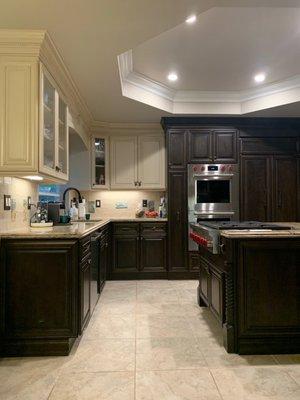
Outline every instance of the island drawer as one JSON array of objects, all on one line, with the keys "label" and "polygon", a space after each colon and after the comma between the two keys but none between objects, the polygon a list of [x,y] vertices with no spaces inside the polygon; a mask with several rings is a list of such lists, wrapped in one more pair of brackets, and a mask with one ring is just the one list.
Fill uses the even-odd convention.
[{"label": "island drawer", "polygon": [[113,231],[115,235],[123,235],[138,236],[139,234],[139,224],[137,223],[114,223],[113,227]]},{"label": "island drawer", "polygon": [[150,223],[141,223],[141,235],[145,236],[146,235],[160,235],[165,236],[167,228],[165,223],[152,223],[148,222]]}]

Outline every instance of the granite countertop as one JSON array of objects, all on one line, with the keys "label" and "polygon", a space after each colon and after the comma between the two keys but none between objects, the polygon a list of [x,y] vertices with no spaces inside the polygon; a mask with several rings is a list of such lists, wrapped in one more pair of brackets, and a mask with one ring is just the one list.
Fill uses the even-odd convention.
[{"label": "granite countertop", "polygon": [[274,222],[274,224],[285,226],[290,226],[293,228],[290,230],[283,230],[265,231],[251,230],[253,231],[245,230],[221,230],[220,235],[229,238],[272,238],[270,237],[279,238],[283,238],[300,237],[300,223],[295,222],[291,222],[281,223]]},{"label": "granite countertop", "polygon": [[168,220],[165,218],[107,218],[94,222],[74,222],[70,225],[59,226],[55,226],[48,228],[33,228],[29,226],[27,227],[9,230],[0,230],[0,237],[8,239],[21,238],[25,239],[30,238],[62,239],[81,238],[106,225],[111,222],[165,222]]}]

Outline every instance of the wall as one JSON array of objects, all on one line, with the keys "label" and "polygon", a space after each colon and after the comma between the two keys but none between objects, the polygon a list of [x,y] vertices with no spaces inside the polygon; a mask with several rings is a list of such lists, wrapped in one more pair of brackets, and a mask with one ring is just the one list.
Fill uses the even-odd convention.
[{"label": "wall", "polygon": [[[27,208],[27,197],[31,196],[32,203],[36,204],[38,199],[38,187],[37,183],[31,182],[27,180],[23,179],[12,178],[4,177],[0,177],[0,229],[10,229],[21,228],[29,225],[30,212]],[[4,211],[4,194],[11,195],[12,200],[15,200],[16,207],[15,210],[9,211]]]},{"label": "wall", "polygon": [[[91,218],[131,218],[135,217],[135,213],[137,209],[138,205],[141,205],[143,199],[152,200],[155,202],[155,210],[159,210],[158,209],[160,202],[160,198],[164,196],[166,192],[154,191],[107,191],[104,190],[100,191],[91,191],[81,192],[84,198],[89,201],[101,200],[101,208],[96,208],[96,213],[91,215]],[[128,208],[124,209],[116,209],[115,206],[116,202],[121,202],[127,202]]]}]

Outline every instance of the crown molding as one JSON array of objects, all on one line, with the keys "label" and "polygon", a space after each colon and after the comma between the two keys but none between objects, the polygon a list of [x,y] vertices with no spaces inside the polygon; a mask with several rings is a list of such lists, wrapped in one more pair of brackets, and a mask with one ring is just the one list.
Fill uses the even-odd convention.
[{"label": "crown molding", "polygon": [[300,101],[300,75],[295,76],[278,82],[246,90],[238,91],[199,91],[195,90],[185,91],[172,89],[140,73],[134,71],[133,66],[133,52],[130,50],[118,56],[118,62],[122,91],[123,96],[130,98],[174,114],[229,114],[238,115]]},{"label": "crown molding", "polygon": [[110,123],[106,122],[94,121],[90,128],[90,132],[92,135],[99,134],[104,134],[108,135],[113,134],[122,134],[126,135],[139,134],[155,134],[155,135],[163,133],[162,127],[161,127],[160,123]]}]

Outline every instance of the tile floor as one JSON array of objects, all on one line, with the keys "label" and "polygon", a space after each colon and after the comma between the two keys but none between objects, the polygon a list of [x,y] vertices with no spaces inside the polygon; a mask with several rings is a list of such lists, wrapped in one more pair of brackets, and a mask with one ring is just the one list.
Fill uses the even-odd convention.
[{"label": "tile floor", "polygon": [[107,283],[88,327],[81,341],[68,357],[24,358],[4,359],[0,360],[0,400],[7,400],[149,400],[300,400],[300,355],[248,356],[230,355],[223,349],[220,328],[214,319],[207,310],[199,308],[196,302],[197,281],[123,281]]}]

